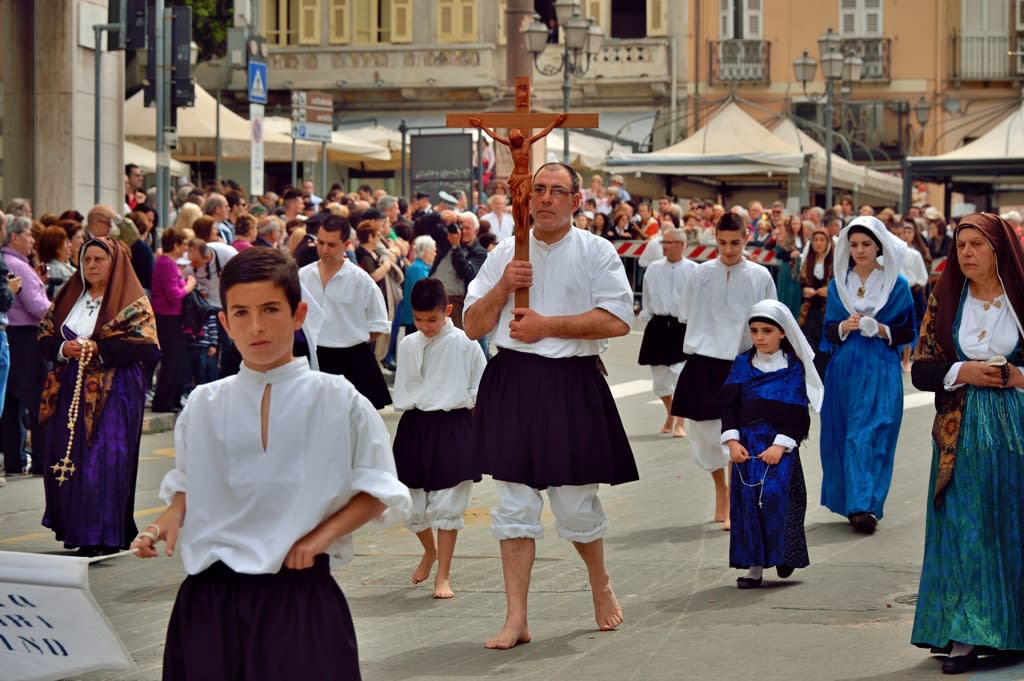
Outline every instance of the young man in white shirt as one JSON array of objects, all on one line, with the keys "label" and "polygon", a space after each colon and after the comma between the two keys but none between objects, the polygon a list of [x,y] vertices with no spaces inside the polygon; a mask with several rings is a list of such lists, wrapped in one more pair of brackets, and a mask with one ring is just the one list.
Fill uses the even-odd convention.
[{"label": "young man in white shirt", "polygon": [[[464,321],[467,335],[474,340],[494,329],[493,340],[502,350],[488,362],[479,390],[474,417],[475,448],[481,472],[493,475],[498,493],[498,506],[492,510],[492,533],[500,542],[506,589],[507,613],[503,629],[484,646],[503,650],[531,640],[527,622],[528,585],[535,554],[535,540],[543,536],[540,519],[543,502],[539,490],[547,489],[559,536],[571,541],[587,567],[597,625],[602,632],[615,629],[624,620],[605,566],[603,540],[608,522],[596,493],[600,483],[617,484],[638,479],[635,462],[610,390],[598,367],[597,357],[610,337],[627,335],[633,315],[633,296],[621,262],[610,241],[572,226],[572,216],[580,203],[580,180],[574,169],[560,163],[548,163],[536,171],[529,200],[534,225],[530,233],[530,261],[513,260],[514,239],[503,241],[489,256],[468,288]],[[530,288],[530,308],[514,308],[513,295],[517,288]]]},{"label": "young man in white shirt", "polygon": [[695,462],[711,474],[715,489],[715,520],[722,523],[725,530],[729,529],[729,494],[726,473],[729,462],[728,450],[721,442],[720,408],[714,397],[728,376],[736,355],[750,348],[752,344],[747,324],[749,310],[758,301],[777,298],[775,285],[767,268],[746,259],[743,251],[749,236],[742,217],[734,213],[726,213],[720,218],[716,228],[717,258],[699,264],[690,278],[690,285],[682,300],[678,320],[686,325],[684,351],[688,357],[680,375],[672,401],[672,415],[688,418],[687,429]]},{"label": "young man in white shirt", "polygon": [[346,258],[352,234],[351,226],[345,218],[331,215],[323,219],[317,232],[317,252],[320,260],[300,268],[299,274],[304,296],[308,295],[323,311],[323,320],[318,331],[316,352],[320,370],[327,373],[344,375],[378,410],[392,403],[390,394],[373,351],[372,342],[378,335],[390,333],[390,326],[383,294],[370,275]]},{"label": "young man in white shirt", "polygon": [[160,496],[170,507],[136,537],[131,546],[142,559],[156,557],[156,543],[165,539],[167,557],[179,546],[188,576],[179,590],[169,623],[163,663],[165,680],[240,679],[269,681],[286,678],[344,681],[360,678],[354,626],[345,597],[330,571],[332,557],[342,564],[353,558],[352,532],[388,510],[390,519],[401,520],[412,510],[408,489],[398,481],[385,425],[371,405],[345,380],[311,370],[305,359],[292,357],[293,337],[306,316],[295,264],[276,251],[253,247],[226,265],[220,288],[227,309],[219,314],[245,360],[239,375],[196,388],[175,427],[175,466],[163,479]]}]

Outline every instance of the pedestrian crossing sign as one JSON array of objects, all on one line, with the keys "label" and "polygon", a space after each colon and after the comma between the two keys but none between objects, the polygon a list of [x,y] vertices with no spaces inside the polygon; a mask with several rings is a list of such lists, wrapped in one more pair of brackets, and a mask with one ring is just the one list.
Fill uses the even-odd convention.
[{"label": "pedestrian crossing sign", "polygon": [[247,82],[248,98],[250,103],[261,104],[267,104],[267,66],[265,63],[253,62],[249,62],[248,67],[248,77]]}]

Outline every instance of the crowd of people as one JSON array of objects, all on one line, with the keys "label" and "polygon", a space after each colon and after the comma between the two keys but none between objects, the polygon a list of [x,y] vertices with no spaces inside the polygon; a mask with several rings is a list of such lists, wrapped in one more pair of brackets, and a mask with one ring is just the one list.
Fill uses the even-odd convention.
[{"label": "crowd of people", "polygon": [[[850,195],[828,210],[811,205],[789,215],[781,202],[729,207],[708,200],[633,199],[619,176],[594,176],[587,188],[570,167],[550,162],[537,171],[530,186],[531,261],[513,260],[515,222],[503,182],[493,181],[488,196],[457,191],[401,198],[366,185],[349,194],[336,185],[319,197],[312,182],[251,198],[234,182],[178,188],[168,225],[160,225],[154,191],[143,192],[138,168],[127,166],[125,205],[33,217],[28,201],[14,198],[0,217],[0,382],[5,380],[0,438],[7,478],[44,476],[45,524],[66,547],[90,557],[133,548],[145,557],[180,543],[189,575],[172,615],[165,665],[186,679],[189,654],[212,649],[200,602],[226,590],[251,591],[250,574],[273,576],[272,589],[296,589],[292,571],[311,568],[321,583],[300,598],[319,619],[344,614],[327,630],[344,636],[352,621],[321,554],[351,558],[350,532],[384,511],[405,520],[425,550],[411,581],[426,581],[437,564],[433,596],[451,599],[453,552],[473,483],[490,474],[499,493],[492,531],[500,543],[507,598],[506,622],[486,646],[504,649],[529,641],[527,595],[545,490],[561,537],[572,542],[587,567],[598,628],[615,629],[624,619],[604,564],[603,537],[609,522],[598,497],[599,485],[636,481],[637,466],[598,358],[610,338],[627,333],[637,312],[645,327],[639,362],[652,368],[653,388],[667,412],[661,432],[689,440],[694,459],[713,478],[715,518],[730,535],[729,566],[746,570],[737,587],[760,588],[765,567],[785,578],[811,563],[803,530],[807,493],[799,454],[814,410],[821,413],[822,504],[868,535],[883,517],[901,421],[904,371],[921,390],[936,391],[936,429],[924,564],[913,643],[948,653],[942,671],[967,671],[981,653],[1023,649],[1020,596],[1024,518],[1014,502],[1024,484],[1024,373],[1021,360],[1024,272],[1019,215],[973,214],[949,223],[934,206],[856,211]],[[177,413],[176,464],[161,488],[169,511],[139,533],[132,516],[143,408]],[[640,260],[625,264],[610,242],[624,239],[648,242]],[[403,413],[393,447],[376,411],[392,403]],[[207,460],[211,441],[245,471],[228,474]],[[511,432],[485,427],[510,411],[532,427]],[[340,437],[354,468],[339,468],[323,455]],[[313,638],[293,648],[310,651],[310,674],[323,667],[321,648]],[[291,455],[302,440],[315,470],[299,474]],[[260,486],[271,480],[290,489],[294,499],[270,499]],[[261,597],[267,621],[298,616]],[[698,264],[684,256],[695,245],[711,246],[716,255]],[[774,252],[771,269],[746,258],[751,247]],[[359,674],[354,645],[338,664]],[[511,294],[531,290],[530,307],[515,307]],[[227,675],[237,673],[236,661],[217,660]],[[639,310],[626,269],[642,289]],[[346,491],[324,490],[320,472]],[[316,415],[341,429],[325,435]],[[268,453],[251,465],[245,453]],[[253,511],[253,494],[267,506]]]}]

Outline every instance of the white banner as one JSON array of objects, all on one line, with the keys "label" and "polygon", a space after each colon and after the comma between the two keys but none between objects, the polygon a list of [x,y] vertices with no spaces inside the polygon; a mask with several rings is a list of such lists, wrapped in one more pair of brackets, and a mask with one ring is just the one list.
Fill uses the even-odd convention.
[{"label": "white banner", "polygon": [[251,145],[250,166],[250,195],[261,196],[264,192],[264,104],[250,104]]},{"label": "white banner", "polygon": [[88,559],[72,557],[9,552],[0,552],[0,677],[6,681],[55,681],[74,675],[103,670],[128,671],[136,669],[128,652],[93,598],[88,585]]}]

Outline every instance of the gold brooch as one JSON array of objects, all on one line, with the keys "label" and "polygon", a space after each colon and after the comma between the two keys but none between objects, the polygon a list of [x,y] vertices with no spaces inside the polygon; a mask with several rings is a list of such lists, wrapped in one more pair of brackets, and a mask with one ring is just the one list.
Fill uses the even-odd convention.
[{"label": "gold brooch", "polygon": [[999,309],[1003,306],[1001,300],[997,300],[993,302],[983,302],[983,308],[986,312],[992,307]]},{"label": "gold brooch", "polygon": [[862,298],[864,297],[865,293],[865,288],[864,286],[860,286],[857,290],[857,297]]}]

